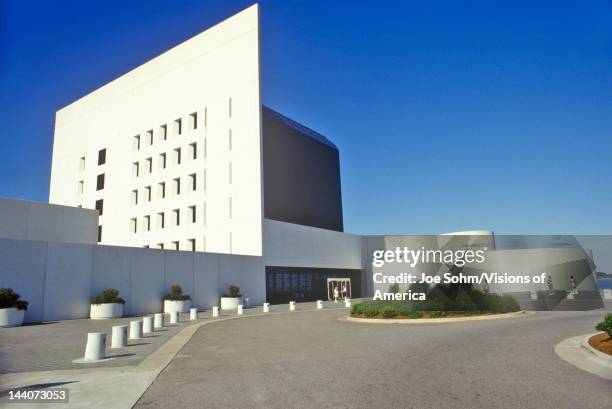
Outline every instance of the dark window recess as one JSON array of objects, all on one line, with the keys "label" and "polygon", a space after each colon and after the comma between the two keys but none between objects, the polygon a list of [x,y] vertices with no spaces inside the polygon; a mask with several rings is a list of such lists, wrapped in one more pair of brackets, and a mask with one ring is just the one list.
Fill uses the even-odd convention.
[{"label": "dark window recess", "polygon": [[106,149],[101,149],[103,150],[99,150],[98,155],[98,165],[102,165],[105,164],[106,160]]},{"label": "dark window recess", "polygon": [[97,191],[104,189],[105,181],[105,174],[101,174],[97,176],[96,190],[99,190]]},{"label": "dark window recess", "polygon": [[102,241],[102,225],[99,225],[98,228],[98,236],[97,241],[100,242]]},{"label": "dark window recess", "polygon": [[95,209],[98,210],[100,216],[101,215],[103,214],[103,199],[100,199],[96,201],[95,205]]}]

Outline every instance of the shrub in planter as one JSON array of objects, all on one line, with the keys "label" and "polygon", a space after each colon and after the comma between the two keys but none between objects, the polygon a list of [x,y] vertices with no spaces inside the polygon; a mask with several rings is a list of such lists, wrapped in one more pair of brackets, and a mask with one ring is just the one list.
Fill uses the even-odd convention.
[{"label": "shrub in planter", "polygon": [[191,296],[183,293],[182,287],[179,285],[173,285],[170,290],[170,292],[163,297],[164,303],[164,312],[168,313],[176,311],[183,313],[188,312],[191,307]]},{"label": "shrub in planter", "polygon": [[235,285],[229,285],[227,293],[223,294],[221,298],[221,309],[237,309],[238,305],[242,303],[242,296],[240,292],[240,287]]},{"label": "shrub in planter", "polygon": [[120,318],[123,314],[123,305],[125,304],[125,300],[119,296],[119,291],[113,288],[105,290],[91,301],[90,316],[91,319],[101,319]]},{"label": "shrub in planter", "polygon": [[596,325],[596,329],[600,331],[606,332],[611,339],[612,337],[612,313],[610,313],[605,316],[604,320]]},{"label": "shrub in planter", "polygon": [[10,288],[0,288],[0,327],[18,326],[22,325],[25,311],[27,310],[28,302],[20,299],[20,295],[16,293]]}]

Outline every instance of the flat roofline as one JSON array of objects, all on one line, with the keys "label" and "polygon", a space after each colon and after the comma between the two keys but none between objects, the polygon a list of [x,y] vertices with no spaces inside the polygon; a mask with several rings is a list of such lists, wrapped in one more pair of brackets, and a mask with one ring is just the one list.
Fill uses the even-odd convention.
[{"label": "flat roofline", "polygon": [[279,113],[264,105],[262,105],[262,112],[279,121],[283,123],[287,126],[320,142],[336,150],[338,150],[337,146],[327,138],[321,134]]}]

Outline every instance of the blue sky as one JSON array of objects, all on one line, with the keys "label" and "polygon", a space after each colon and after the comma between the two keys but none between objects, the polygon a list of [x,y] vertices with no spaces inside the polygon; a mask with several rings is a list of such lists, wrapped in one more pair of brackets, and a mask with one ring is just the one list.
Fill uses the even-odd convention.
[{"label": "blue sky", "polygon": [[[426,2],[329,2],[261,1],[263,103],[328,136],[340,147],[345,228],[348,232],[423,234],[469,229],[490,229],[503,234],[612,234],[612,192],[611,5],[607,2],[470,1]],[[48,197],[54,111],[247,6],[252,1],[52,1],[0,0],[0,195],[45,201]]]}]

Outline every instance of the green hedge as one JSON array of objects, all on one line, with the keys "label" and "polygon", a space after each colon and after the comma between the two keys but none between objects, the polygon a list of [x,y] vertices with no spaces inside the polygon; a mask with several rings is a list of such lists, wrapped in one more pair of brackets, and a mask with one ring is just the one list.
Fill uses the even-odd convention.
[{"label": "green hedge", "polygon": [[[360,302],[352,306],[351,314],[356,316],[390,318],[400,317],[411,318],[420,318],[425,314],[429,317],[441,317],[459,313],[469,315],[476,315],[484,313],[502,313],[519,311],[520,307],[515,299],[507,295],[489,294],[475,289],[460,287],[439,285],[427,291],[427,299],[423,301],[385,301],[381,300]],[[411,287],[412,292],[417,289]]]}]

